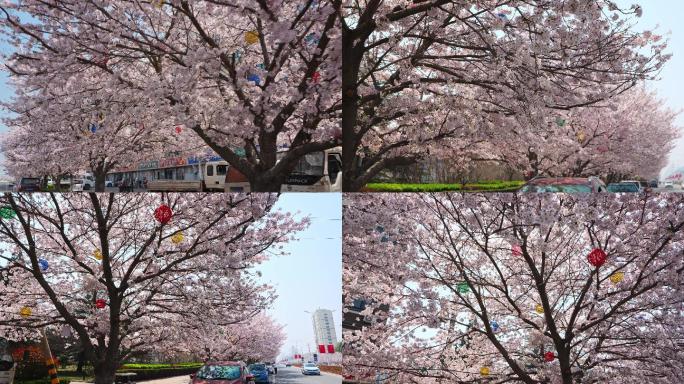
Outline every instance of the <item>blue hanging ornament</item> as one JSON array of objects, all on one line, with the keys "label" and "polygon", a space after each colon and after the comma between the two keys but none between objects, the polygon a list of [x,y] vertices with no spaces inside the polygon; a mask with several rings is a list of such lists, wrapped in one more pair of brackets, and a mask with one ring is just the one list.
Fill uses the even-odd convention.
[{"label": "blue hanging ornament", "polygon": [[498,323],[494,320],[490,322],[490,325],[493,332],[498,332],[500,328]]},{"label": "blue hanging ornament", "polygon": [[48,270],[49,266],[49,264],[47,260],[42,258],[41,257],[38,261],[39,266],[41,271],[44,272],[45,272]]},{"label": "blue hanging ornament", "polygon": [[96,132],[98,128],[97,124],[92,123],[89,125],[89,129],[91,133],[96,133]]},{"label": "blue hanging ornament", "polygon": [[247,80],[254,82],[255,85],[260,85],[260,79],[259,75],[253,73],[248,75]]}]

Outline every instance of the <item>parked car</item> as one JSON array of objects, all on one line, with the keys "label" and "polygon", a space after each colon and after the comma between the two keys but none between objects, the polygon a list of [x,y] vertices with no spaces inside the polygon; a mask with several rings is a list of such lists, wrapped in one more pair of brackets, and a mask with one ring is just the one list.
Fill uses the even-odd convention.
[{"label": "parked car", "polygon": [[639,192],[643,192],[647,189],[644,186],[643,182],[635,180],[624,180],[619,183],[623,184],[630,183],[634,184],[639,188]]},{"label": "parked car", "polygon": [[650,188],[658,188],[659,184],[658,180],[650,180],[648,184]]},{"label": "parked car", "polygon": [[269,383],[269,373],[267,369],[265,364],[260,363],[249,364],[248,369],[251,375],[253,375],[255,383]]},{"label": "parked car", "polygon": [[273,374],[275,373],[275,369],[273,364],[267,364],[266,367],[269,374]]},{"label": "parked car", "polygon": [[306,363],[302,366],[301,372],[305,375],[320,375],[321,373],[319,367],[314,363]]},{"label": "parked car", "polygon": [[191,380],[189,384],[254,384],[254,377],[243,362],[225,361],[220,362],[213,362],[207,363],[198,370],[197,373],[190,375]]},{"label": "parked car", "polygon": [[634,183],[612,183],[607,186],[608,192],[617,193],[637,193],[641,192],[639,186]]},{"label": "parked car", "polygon": [[605,184],[597,177],[580,178],[574,177],[562,177],[558,178],[542,177],[537,177],[527,182],[519,191],[525,193],[586,193],[607,192]]},{"label": "parked car", "polygon": [[105,182],[105,187],[108,188],[113,188],[114,186],[114,182],[110,180],[106,181]]},{"label": "parked car", "polygon": [[40,192],[40,185],[41,181],[40,178],[30,177],[22,177],[17,187],[17,192]]},{"label": "parked car", "polygon": [[[6,349],[0,346],[0,384],[12,384],[14,380],[15,373],[16,367],[12,355],[7,352]],[[4,341],[1,337],[0,341]]]}]

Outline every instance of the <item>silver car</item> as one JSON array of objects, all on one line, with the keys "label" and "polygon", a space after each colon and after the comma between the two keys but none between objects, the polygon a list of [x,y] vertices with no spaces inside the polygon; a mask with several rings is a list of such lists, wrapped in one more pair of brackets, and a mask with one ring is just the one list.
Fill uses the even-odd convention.
[{"label": "silver car", "polygon": [[301,370],[302,374],[307,375],[320,375],[321,373],[319,368],[316,364],[312,363],[305,363],[302,368]]}]

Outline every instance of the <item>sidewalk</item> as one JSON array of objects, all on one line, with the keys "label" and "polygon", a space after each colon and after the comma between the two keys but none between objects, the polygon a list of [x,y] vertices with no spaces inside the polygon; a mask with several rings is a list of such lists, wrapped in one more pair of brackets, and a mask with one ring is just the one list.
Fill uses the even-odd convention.
[{"label": "sidewalk", "polygon": [[[190,380],[189,375],[184,375],[182,376],[178,376],[169,378],[159,379],[147,381],[138,381],[135,383],[158,384],[188,384]],[[72,381],[71,384],[91,384],[91,383]]]}]

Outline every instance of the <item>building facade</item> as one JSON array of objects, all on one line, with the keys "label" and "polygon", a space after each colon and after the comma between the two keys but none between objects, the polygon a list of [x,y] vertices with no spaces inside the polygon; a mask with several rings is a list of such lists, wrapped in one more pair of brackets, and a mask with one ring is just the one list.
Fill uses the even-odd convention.
[{"label": "building facade", "polygon": [[318,309],[312,314],[314,331],[317,345],[334,345],[338,342],[335,330],[333,315],[332,310],[322,309]]}]

